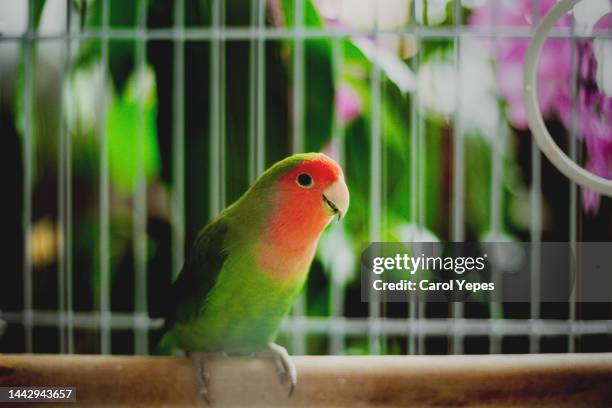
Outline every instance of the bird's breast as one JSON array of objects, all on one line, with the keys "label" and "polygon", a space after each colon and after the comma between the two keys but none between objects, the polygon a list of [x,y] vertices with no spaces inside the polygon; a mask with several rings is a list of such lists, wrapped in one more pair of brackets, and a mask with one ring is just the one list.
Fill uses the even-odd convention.
[{"label": "bird's breast", "polygon": [[315,253],[317,241],[303,245],[290,245],[290,243],[279,244],[275,243],[262,243],[255,248],[255,259],[259,270],[276,280],[287,281],[302,280],[309,269]]}]

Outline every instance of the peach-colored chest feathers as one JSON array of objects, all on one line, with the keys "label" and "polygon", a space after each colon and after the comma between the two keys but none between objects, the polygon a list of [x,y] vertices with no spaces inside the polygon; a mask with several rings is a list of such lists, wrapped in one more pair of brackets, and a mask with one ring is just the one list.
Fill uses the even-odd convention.
[{"label": "peach-colored chest feathers", "polygon": [[307,272],[314,255],[319,238],[332,217],[321,204],[320,200],[313,195],[298,196],[290,195],[281,198],[279,207],[271,219],[265,235],[256,249],[258,266],[271,276],[278,279],[289,280],[297,279]]}]

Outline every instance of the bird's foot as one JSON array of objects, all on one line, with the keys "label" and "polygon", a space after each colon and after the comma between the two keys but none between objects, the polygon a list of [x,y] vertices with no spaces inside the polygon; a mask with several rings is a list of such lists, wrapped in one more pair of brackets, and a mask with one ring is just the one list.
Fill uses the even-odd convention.
[{"label": "bird's foot", "polygon": [[211,353],[193,352],[189,352],[187,356],[192,360],[194,369],[196,373],[196,377],[198,384],[198,390],[201,398],[209,405],[211,404],[210,394],[209,389],[210,381],[209,360],[214,357],[225,356],[227,355],[224,353]]},{"label": "bird's foot", "polygon": [[274,360],[279,378],[281,384],[287,384],[288,388],[288,397],[291,398],[297,383],[297,370],[286,349],[283,347],[274,343],[268,344],[268,349],[258,354],[259,356],[272,358]]}]

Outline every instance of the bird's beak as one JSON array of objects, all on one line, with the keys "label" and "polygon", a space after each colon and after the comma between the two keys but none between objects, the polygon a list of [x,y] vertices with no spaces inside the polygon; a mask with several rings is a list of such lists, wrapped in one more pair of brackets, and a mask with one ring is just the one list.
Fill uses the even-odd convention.
[{"label": "bird's beak", "polygon": [[341,178],[328,187],[323,194],[323,202],[330,213],[334,215],[338,214],[338,222],[343,218],[347,211],[349,206],[349,192],[343,178]]}]

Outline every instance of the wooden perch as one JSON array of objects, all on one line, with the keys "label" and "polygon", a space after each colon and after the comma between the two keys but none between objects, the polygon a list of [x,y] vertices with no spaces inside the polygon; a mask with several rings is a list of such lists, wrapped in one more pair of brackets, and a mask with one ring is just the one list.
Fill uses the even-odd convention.
[{"label": "wooden perch", "polygon": [[[213,407],[231,406],[242,407],[309,406],[327,407],[392,406],[543,406],[558,407],[565,406],[612,407],[612,354],[602,354],[451,356],[434,356],[294,357],[298,372],[298,386],[293,397],[288,400],[286,390],[278,381],[272,361],[262,359],[216,357],[210,360],[211,377],[210,392]],[[184,358],[111,356],[0,355],[0,386],[76,386],[78,405],[101,406],[208,406],[198,398],[192,362]]]}]

